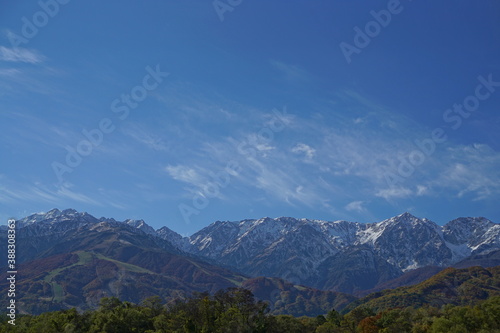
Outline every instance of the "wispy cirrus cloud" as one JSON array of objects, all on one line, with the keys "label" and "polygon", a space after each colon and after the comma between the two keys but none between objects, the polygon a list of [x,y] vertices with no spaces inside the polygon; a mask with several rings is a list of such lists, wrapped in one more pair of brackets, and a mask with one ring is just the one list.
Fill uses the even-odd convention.
[{"label": "wispy cirrus cloud", "polygon": [[65,199],[69,199],[73,201],[97,206],[101,206],[104,204],[96,200],[85,194],[76,192],[72,190],[71,189],[72,186],[68,186],[68,184],[64,184],[59,186],[58,186],[54,194],[55,195],[59,198]]},{"label": "wispy cirrus cloud", "polygon": [[191,167],[183,165],[169,165],[165,167],[165,170],[173,179],[187,183],[192,185],[198,187],[202,186],[205,180],[205,177],[201,175],[198,171]]},{"label": "wispy cirrus cloud", "polygon": [[411,196],[431,197],[438,193],[446,193],[450,197],[462,198],[468,196],[475,201],[486,200],[497,197],[500,193],[500,152],[493,150],[490,146],[483,144],[461,145],[454,145],[449,143],[445,147],[433,156],[413,174],[408,177],[401,186],[391,187],[384,186],[376,191],[375,195],[389,201],[407,198]]},{"label": "wispy cirrus cloud", "polygon": [[291,150],[292,152],[298,154],[304,154],[305,156],[306,161],[310,161],[315,156],[316,150],[308,145],[303,143],[297,143]]},{"label": "wispy cirrus cloud", "polygon": [[500,152],[493,150],[490,146],[483,144],[472,144],[449,147],[446,152],[447,156],[446,161],[446,165],[442,170],[437,178],[430,182],[430,185],[449,189],[455,191],[457,197],[462,197],[470,194],[475,201],[487,199],[500,194]]},{"label": "wispy cirrus cloud", "polygon": [[428,195],[429,193],[429,188],[427,186],[421,185],[417,185],[416,194],[417,196],[421,196]]},{"label": "wispy cirrus cloud", "polygon": [[375,194],[375,196],[383,198],[389,201],[395,199],[399,199],[406,198],[410,197],[414,193],[411,189],[404,187],[396,187],[398,188],[393,188],[379,189]]},{"label": "wispy cirrus cloud", "polygon": [[0,186],[1,191],[0,194],[0,202],[5,204],[9,203],[20,202],[46,203],[59,204],[63,204],[68,202],[75,202],[89,204],[97,206],[101,206],[104,204],[87,195],[72,190],[70,184],[63,184],[50,189],[40,183],[35,183],[31,185],[23,185],[5,186],[7,185]]},{"label": "wispy cirrus cloud", "polygon": [[23,48],[9,48],[4,46],[0,46],[0,61],[13,62],[18,62],[35,64],[43,62],[47,58],[36,51]]},{"label": "wispy cirrus cloud", "polygon": [[[350,196],[359,196],[359,191],[367,193],[382,190],[385,184],[383,174],[387,165],[396,160],[398,152],[403,153],[411,144],[395,143],[391,130],[381,134],[372,128],[366,128],[367,124],[356,124],[350,119],[341,119],[340,124],[332,124],[322,119],[306,119],[298,116],[287,122],[282,131],[274,133],[271,139],[264,140],[257,134],[267,125],[266,121],[261,123],[261,128],[252,123],[255,132],[234,132],[232,137],[210,137],[180,165],[169,165],[166,170],[171,177],[188,185],[187,190],[192,193],[202,190],[207,183],[206,170],[218,171],[223,170],[228,160],[236,161],[241,168],[240,174],[236,177],[231,178],[231,186],[235,186],[249,194],[259,190],[260,195],[276,201],[296,205],[316,206],[342,197],[347,191]],[[349,179],[361,179],[364,188],[342,188]],[[364,208],[361,202],[343,208],[352,211]],[[397,197],[402,193],[379,192],[382,197]],[[305,144],[301,138],[312,138],[311,143]],[[290,163],[298,158],[307,163]],[[243,147],[249,154],[242,153],[237,147]],[[329,212],[335,208],[327,204]],[[264,112],[261,121],[267,117]],[[349,123],[352,127],[346,127],[345,123]],[[371,119],[370,124],[377,120]]]},{"label": "wispy cirrus cloud", "polygon": [[280,61],[274,60],[270,60],[271,66],[282,74],[287,81],[300,81],[309,79],[311,76],[307,71],[296,65],[291,65]]},{"label": "wispy cirrus cloud", "polygon": [[58,78],[62,75],[62,72],[54,68],[46,66],[40,66],[22,67],[18,64],[14,65],[9,65],[9,68],[0,68],[0,91],[8,92],[13,97],[26,98],[34,93],[39,95],[50,96],[51,98],[58,97],[64,94],[64,89],[61,89],[61,86],[56,83]]},{"label": "wispy cirrus cloud", "polygon": [[225,197],[223,193],[219,189],[220,184],[216,184],[216,181],[214,177],[215,172],[221,171],[213,167],[195,165],[191,166],[183,165],[167,165],[164,170],[168,173],[170,177],[185,184],[186,195],[190,200],[194,196],[199,195],[203,197],[214,197],[220,199],[224,199]]},{"label": "wispy cirrus cloud", "polygon": [[[425,198],[434,196],[438,193],[453,193],[457,196],[474,195],[477,200],[486,199],[491,193],[500,193],[496,184],[500,184],[500,178],[494,168],[500,169],[500,160],[492,157],[497,153],[486,147],[476,147],[460,148],[450,141],[436,147],[436,152],[431,156],[397,187],[389,187],[385,176],[387,172],[396,170],[401,157],[416,149],[414,141],[423,139],[429,134],[429,130],[401,114],[395,113],[353,91],[343,91],[335,95],[338,101],[334,108],[342,108],[347,105],[354,110],[351,116],[333,111],[326,117],[305,117],[298,115],[281,131],[273,134],[271,140],[262,140],[257,133],[266,126],[266,113],[261,111],[261,117],[255,117],[242,128],[236,119],[241,117],[237,112],[231,115],[234,126],[227,136],[206,136],[181,163],[169,165],[166,170],[171,178],[183,182],[188,193],[200,193],[210,181],[209,172],[222,172],[227,161],[236,161],[241,168],[239,176],[232,176],[229,187],[220,190],[224,194],[236,188],[246,197],[284,203],[294,206],[317,207],[324,210],[368,214],[370,204],[383,200],[392,205],[396,205],[413,197]],[[238,148],[243,143],[250,155],[243,154]],[[345,204],[345,196],[359,199]],[[193,125],[193,133],[203,130]],[[307,163],[295,163],[300,160]],[[254,133],[247,129],[254,128]]]},{"label": "wispy cirrus cloud", "polygon": [[123,129],[123,133],[138,142],[144,145],[150,149],[157,151],[169,151],[169,145],[160,135],[156,134],[151,130],[146,129],[145,127],[137,124],[133,124]]},{"label": "wispy cirrus cloud", "polygon": [[318,189],[311,180],[298,170],[292,167],[281,167],[283,160],[282,156],[275,156],[272,161],[258,160],[249,161],[244,167],[245,169],[240,178],[249,186],[254,186],[263,191],[270,198],[293,205],[301,205],[312,206],[321,200],[321,194]]},{"label": "wispy cirrus cloud", "polygon": [[345,206],[345,209],[348,211],[352,211],[360,213],[364,211],[365,209],[363,206],[364,202],[362,201],[353,201],[351,202]]}]

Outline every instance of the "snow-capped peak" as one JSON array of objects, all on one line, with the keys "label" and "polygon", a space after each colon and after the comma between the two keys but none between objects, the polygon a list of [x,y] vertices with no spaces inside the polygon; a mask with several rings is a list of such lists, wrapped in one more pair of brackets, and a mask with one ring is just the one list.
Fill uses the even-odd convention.
[{"label": "snow-capped peak", "polygon": [[96,219],[92,216],[85,212],[80,213],[73,209],[66,209],[62,211],[56,208],[55,208],[45,213],[45,212],[36,213],[26,217],[18,221],[19,227],[22,227],[38,223],[47,223],[51,224],[63,221],[76,220],[82,221],[95,222]]},{"label": "snow-capped peak", "polygon": [[150,226],[143,220],[138,220],[128,219],[122,222],[126,224],[127,224],[148,234],[155,234],[155,230]]}]

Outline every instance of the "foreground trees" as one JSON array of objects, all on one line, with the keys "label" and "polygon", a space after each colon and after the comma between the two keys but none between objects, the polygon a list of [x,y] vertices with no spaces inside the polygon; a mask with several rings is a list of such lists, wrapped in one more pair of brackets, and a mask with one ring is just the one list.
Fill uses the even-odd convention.
[{"label": "foreground trees", "polygon": [[416,332],[500,332],[500,297],[493,297],[475,306],[455,306],[447,305],[441,308],[430,307],[389,309],[376,314],[369,308],[359,307],[344,315],[333,310],[323,316],[298,318],[287,315],[269,316],[267,303],[256,301],[250,291],[239,288],[231,288],[212,295],[201,293],[189,299],[179,300],[172,304],[164,305],[159,297],[148,298],[139,305],[121,301],[116,298],[102,298],[99,309],[91,312],[79,313],[74,309],[47,313],[37,316],[18,316],[15,326],[8,324],[5,316],[0,324],[0,332],[41,332],[48,333],[71,332],[112,333],[143,332],[152,333],[175,332],[257,332],[323,333],[340,332]]}]

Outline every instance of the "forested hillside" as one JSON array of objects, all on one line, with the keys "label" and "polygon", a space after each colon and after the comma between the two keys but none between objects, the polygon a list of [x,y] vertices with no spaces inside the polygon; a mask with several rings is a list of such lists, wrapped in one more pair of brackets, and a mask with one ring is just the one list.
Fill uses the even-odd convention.
[{"label": "forested hillside", "polygon": [[474,306],[458,306],[448,305],[440,308],[427,306],[417,309],[411,307],[390,309],[376,313],[366,307],[358,307],[343,316],[333,309],[324,315],[313,317],[295,317],[288,315],[270,315],[267,303],[256,301],[250,291],[238,287],[217,292],[213,297],[203,292],[190,299],[180,300],[166,305],[157,297],[148,298],[139,305],[121,301],[116,298],[102,298],[98,310],[80,313],[73,309],[46,313],[36,316],[25,315],[16,319],[15,326],[8,323],[6,319],[0,324],[0,332],[33,332],[56,333],[62,332],[117,333],[139,332],[152,333],[191,332],[285,332],[290,333],[367,332],[497,332],[500,328],[500,297],[493,297]]},{"label": "forested hillside", "polygon": [[381,311],[393,308],[397,308],[430,306],[439,307],[449,304],[452,305],[473,305],[480,301],[496,296],[500,296],[500,266],[488,268],[476,267],[461,269],[449,268],[418,284],[412,286],[389,289],[379,292],[374,293],[350,304],[343,312],[347,312],[357,306],[363,306],[377,311]]}]

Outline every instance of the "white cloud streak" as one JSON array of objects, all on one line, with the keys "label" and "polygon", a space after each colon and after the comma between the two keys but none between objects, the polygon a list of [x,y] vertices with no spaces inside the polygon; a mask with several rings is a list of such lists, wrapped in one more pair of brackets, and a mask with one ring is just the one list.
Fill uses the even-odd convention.
[{"label": "white cloud streak", "polygon": [[270,62],[273,68],[282,73],[287,81],[292,81],[290,82],[305,80],[309,78],[310,74],[306,71],[303,69],[295,65],[290,65],[283,62],[278,61],[274,60],[271,60]]},{"label": "white cloud streak", "polygon": [[402,187],[397,187],[399,188],[394,188],[382,189],[378,190],[375,195],[379,197],[383,198],[387,200],[396,199],[400,199],[409,197],[414,193],[410,189]]},{"label": "white cloud streak", "polygon": [[74,202],[84,203],[102,207],[102,203],[95,200],[84,194],[76,192],[70,189],[71,186],[65,185],[57,186],[55,189],[51,190],[40,184],[36,183],[37,184],[24,186],[17,186],[9,188],[2,185],[0,197],[0,202],[4,203],[25,202],[47,203],[60,204],[68,200]]},{"label": "white cloud streak", "polygon": [[168,143],[161,137],[159,135],[153,134],[151,130],[148,130],[136,124],[123,129],[124,134],[130,137],[139,143],[144,145],[150,149],[157,151],[168,151],[169,147]]},{"label": "white cloud streak", "polygon": [[29,50],[24,48],[8,48],[0,45],[0,61],[13,62],[19,62],[35,64],[43,62],[46,58],[44,56],[33,50]]},{"label": "white cloud streak", "polygon": [[[258,142],[256,135],[259,129],[255,122],[266,118],[266,113],[261,117],[254,117],[245,128],[255,128],[257,132],[241,133],[241,127],[232,127],[228,137],[205,137],[205,141],[180,164],[170,164],[166,170],[171,177],[187,184],[189,193],[198,193],[209,180],[208,171],[221,172],[228,160],[236,161],[242,169],[239,175],[231,178],[230,188],[220,190],[222,192],[237,188],[248,196],[258,197],[287,203],[291,205],[321,206],[326,202],[330,202],[329,211],[340,208],[357,213],[368,213],[364,203],[384,199],[392,205],[412,197],[431,197],[439,193],[453,193],[457,196],[473,195],[475,200],[482,200],[500,193],[500,159],[497,152],[486,146],[476,145],[459,148],[450,141],[437,146],[434,154],[426,158],[425,162],[399,186],[390,189],[386,181],[385,174],[398,168],[399,159],[417,148],[413,142],[425,138],[429,130],[400,115],[395,114],[353,92],[343,92],[339,98],[345,100],[346,104],[359,105],[367,112],[345,116],[345,112],[335,113],[329,118],[323,113],[317,117],[304,118],[298,115],[268,142]],[[255,156],[246,156],[236,149],[241,142],[247,142],[255,152]],[[360,198],[342,207],[333,207],[334,203],[347,196]],[[231,113],[232,124],[239,124],[242,117],[237,113]],[[299,158],[306,163],[296,163]]]},{"label": "white cloud streak", "polygon": [[316,150],[308,145],[303,143],[299,143],[293,147],[291,151],[294,153],[299,154],[303,153],[304,154],[307,161],[311,160],[314,156],[316,152]]},{"label": "white cloud streak", "polygon": [[364,201],[353,201],[351,202],[345,206],[345,209],[348,211],[354,211],[360,213],[364,211],[365,209],[363,206]]}]

